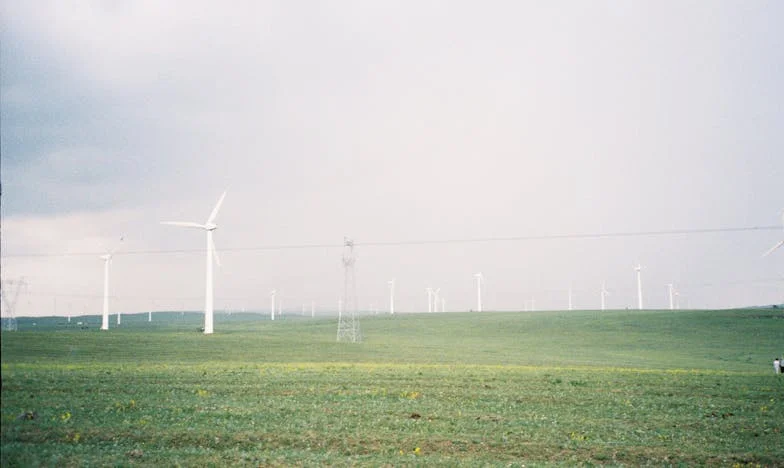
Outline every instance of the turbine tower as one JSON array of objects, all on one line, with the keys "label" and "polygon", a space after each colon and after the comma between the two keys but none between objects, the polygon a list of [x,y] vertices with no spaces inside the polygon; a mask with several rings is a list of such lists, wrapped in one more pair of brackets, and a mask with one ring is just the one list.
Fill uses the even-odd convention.
[{"label": "turbine tower", "polygon": [[275,319],[275,302],[276,290],[273,289],[270,293],[271,303],[271,307],[270,316],[272,321],[276,320]]},{"label": "turbine tower", "polygon": [[429,287],[425,289],[426,290],[428,298],[428,313],[431,313],[432,311],[432,303],[433,289]]},{"label": "turbine tower", "polygon": [[669,308],[670,310],[674,310],[674,287],[673,283],[670,283],[666,286],[668,286],[669,304]]},{"label": "turbine tower", "polygon": [[344,301],[341,301],[341,309],[344,302],[349,316],[345,317],[339,309],[339,320],[337,334],[337,341],[348,341],[354,343],[362,342],[359,322],[356,316],[358,305],[354,267],[356,259],[353,240],[346,237],[344,239],[344,250],[342,260],[344,268]]},{"label": "turbine tower", "polygon": [[643,308],[642,289],[641,280],[641,271],[642,267],[638,263],[638,265],[635,269],[637,276],[638,301],[638,309],[640,310],[644,309]]},{"label": "turbine tower", "polygon": [[438,308],[440,303],[440,298],[439,294],[440,292],[440,288],[438,288],[433,291],[434,298],[433,299],[433,311],[435,312],[439,312]]},{"label": "turbine tower", "polygon": [[474,276],[476,278],[477,282],[477,306],[478,312],[482,312],[482,305],[481,286],[483,279],[483,275],[480,271],[479,273],[475,273]]},{"label": "turbine tower", "polygon": [[603,312],[606,308],[606,296],[610,294],[609,293],[606,289],[604,281],[602,284],[601,295],[601,309]]},{"label": "turbine tower", "polygon": [[[781,240],[764,254],[763,253],[763,257],[770,255],[771,253],[779,248],[783,245],[784,245],[784,240]],[[784,229],[784,210],[782,210],[782,226]]]},{"label": "turbine tower", "polygon": [[394,315],[394,294],[395,284],[395,280],[394,278],[388,282],[390,293],[390,315]]},{"label": "turbine tower", "polygon": [[[104,261],[104,283],[103,306],[102,321],[101,330],[109,330],[109,287],[110,265],[113,256],[117,249],[117,246],[113,250],[99,257]],[[121,243],[125,237],[121,236],[120,241]],[[118,325],[119,323],[119,314],[118,316]]]},{"label": "turbine tower", "polygon": [[206,231],[206,264],[205,309],[204,334],[213,334],[213,261],[220,266],[220,261],[213,240],[213,231],[218,228],[215,223],[215,219],[228,191],[224,191],[204,224],[192,222],[162,222],[162,224],[201,229]]}]

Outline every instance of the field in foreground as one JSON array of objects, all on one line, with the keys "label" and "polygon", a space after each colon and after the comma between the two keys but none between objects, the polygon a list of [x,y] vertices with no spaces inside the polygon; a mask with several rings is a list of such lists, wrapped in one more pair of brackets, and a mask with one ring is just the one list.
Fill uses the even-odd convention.
[{"label": "field in foreground", "polygon": [[783,465],[784,378],[772,375],[772,358],[780,353],[784,334],[784,314],[770,310],[692,312],[613,312],[437,314],[363,318],[364,344],[335,343],[335,321],[295,319],[271,322],[248,316],[216,317],[216,335],[206,337],[195,332],[199,317],[159,314],[151,325],[140,316],[124,317],[124,327],[105,332],[68,326],[53,319],[38,320],[37,329],[20,324],[20,332],[2,334],[2,465],[312,465],[316,464],[401,465],[456,465],[639,464]]}]

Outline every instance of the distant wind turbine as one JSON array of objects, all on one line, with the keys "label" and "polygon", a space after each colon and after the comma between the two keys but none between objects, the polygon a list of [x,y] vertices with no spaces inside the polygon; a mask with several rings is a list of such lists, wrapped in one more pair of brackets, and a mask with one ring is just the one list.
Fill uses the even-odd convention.
[{"label": "distant wind turbine", "polygon": [[[104,286],[103,309],[101,330],[109,330],[109,277],[111,260],[118,247],[113,250],[99,257],[104,260]],[[124,237],[120,236],[120,242],[122,242]],[[118,316],[118,325],[119,323],[119,314]]]},{"label": "distant wind turbine", "polygon": [[428,297],[428,313],[431,313],[432,311],[432,303],[433,289],[429,287],[427,287],[426,290]]},{"label": "distant wind turbine", "polygon": [[609,293],[606,289],[604,281],[602,284],[601,295],[601,310],[605,311],[606,307],[606,296],[610,294]]},{"label": "distant wind turbine", "polygon": [[638,263],[638,265],[635,269],[637,276],[638,301],[638,309],[640,310],[644,309],[643,308],[642,289],[641,280],[641,271],[642,267]]},{"label": "distant wind turbine", "polygon": [[213,260],[220,266],[220,261],[213,240],[213,231],[218,228],[215,223],[215,219],[228,191],[224,191],[204,224],[192,222],[161,222],[164,224],[192,228],[202,229],[206,231],[206,276],[205,299],[205,311],[204,334],[213,334]]},{"label": "distant wind turbine", "polygon": [[440,292],[440,288],[438,288],[433,291],[433,311],[435,312],[439,312],[438,307],[439,309],[440,302],[440,298],[439,294]]},{"label": "distant wind turbine", "polygon": [[479,312],[482,312],[482,305],[481,286],[483,279],[483,275],[480,271],[479,273],[475,273],[474,276],[476,278],[477,282],[477,308]]},{"label": "distant wind turbine", "polygon": [[670,310],[674,310],[674,287],[673,283],[670,283],[666,286],[668,286],[669,304],[669,308]]},{"label": "distant wind turbine", "polygon": [[395,284],[395,280],[394,278],[388,282],[390,293],[390,315],[394,314],[394,294]]},{"label": "distant wind turbine", "polygon": [[[764,254],[763,253],[763,257],[770,255],[771,253],[779,248],[783,245],[784,245],[784,240],[781,240]],[[782,212],[782,226],[784,229],[784,209]]]},{"label": "distant wind turbine", "polygon": [[276,320],[275,319],[275,302],[276,290],[272,290],[270,293],[271,301],[271,307],[270,316],[272,321]]}]

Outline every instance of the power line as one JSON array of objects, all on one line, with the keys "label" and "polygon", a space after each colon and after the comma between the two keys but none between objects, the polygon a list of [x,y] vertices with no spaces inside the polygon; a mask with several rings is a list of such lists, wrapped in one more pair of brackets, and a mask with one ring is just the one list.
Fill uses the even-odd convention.
[{"label": "power line", "polygon": [[[565,234],[532,235],[516,236],[419,240],[354,242],[354,246],[373,247],[419,245],[454,244],[505,242],[561,240],[598,239],[644,237],[654,237],[680,235],[688,235],[780,230],[781,226],[760,226],[717,228],[687,229],[658,230],[650,231]],[[221,252],[273,251],[288,250],[342,248],[343,244],[290,244],[220,248]],[[2,254],[6,258],[100,256],[105,252],[65,252],[61,253],[34,253]],[[115,256],[128,255],[144,255],[202,253],[203,249],[188,249],[134,250],[116,252]]]}]

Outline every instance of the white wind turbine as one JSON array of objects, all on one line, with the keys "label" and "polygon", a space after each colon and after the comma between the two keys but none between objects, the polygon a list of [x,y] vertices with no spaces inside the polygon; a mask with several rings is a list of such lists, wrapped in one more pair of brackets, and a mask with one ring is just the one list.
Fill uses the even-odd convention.
[{"label": "white wind turbine", "polygon": [[395,284],[395,280],[394,278],[388,282],[390,293],[390,315],[394,314],[394,294]]},{"label": "white wind turbine", "polygon": [[475,273],[473,276],[476,278],[477,282],[477,306],[478,312],[482,312],[482,305],[481,286],[483,279],[483,275],[480,271],[479,273]]},{"label": "white wind turbine", "polygon": [[431,313],[432,311],[432,303],[433,289],[429,287],[425,289],[427,290],[426,291],[428,296],[428,313]]},{"label": "white wind turbine", "polygon": [[638,265],[635,269],[637,276],[638,301],[638,309],[640,310],[644,309],[643,308],[642,289],[641,280],[641,271],[642,267],[638,263]]},{"label": "white wind turbine", "polygon": [[213,240],[213,231],[218,228],[215,223],[215,219],[226,195],[228,191],[224,191],[204,224],[192,222],[162,222],[161,224],[173,225],[184,227],[202,229],[206,231],[206,241],[207,245],[206,250],[206,276],[205,299],[205,311],[204,334],[213,334],[213,259],[220,267],[220,261]]},{"label": "white wind turbine", "polygon": [[440,294],[440,288],[438,288],[433,291],[433,312],[439,312],[438,307],[439,309],[440,299],[439,292]]},{"label": "white wind turbine", "polygon": [[[782,240],[779,242],[766,252],[763,256],[767,256],[779,248],[783,245],[784,245],[784,240]],[[784,229],[784,209],[782,212],[782,225]]]},{"label": "white wind turbine", "polygon": [[610,294],[609,293],[606,289],[605,283],[603,281],[602,285],[601,294],[601,310],[605,311],[606,305],[606,296]]},{"label": "white wind turbine", "polygon": [[673,283],[670,283],[666,286],[668,286],[669,304],[669,308],[670,310],[674,310],[674,287]]},{"label": "white wind turbine", "polygon": [[676,291],[674,292],[675,300],[675,306],[677,310],[681,310],[680,302],[680,298],[684,296],[678,291]]},{"label": "white wind turbine", "polygon": [[[109,273],[111,260],[117,249],[117,246],[113,250],[99,257],[104,261],[104,285],[103,308],[102,321],[101,330],[109,330]],[[120,237],[120,242],[123,242],[123,236]],[[118,325],[120,320],[118,314]]]},{"label": "white wind turbine", "polygon": [[275,300],[276,294],[276,290],[273,289],[270,293],[271,301],[271,314],[270,316],[272,321],[276,320],[275,319],[275,306],[276,302]]}]

